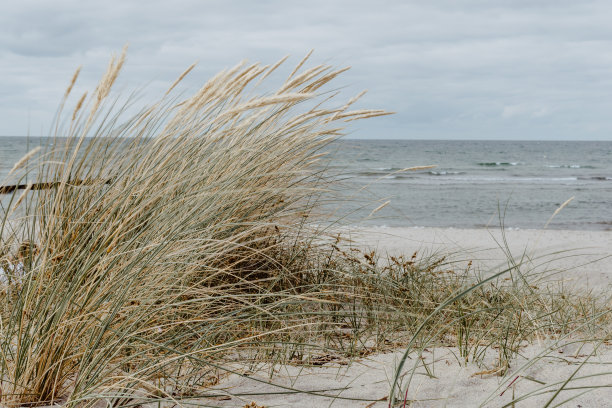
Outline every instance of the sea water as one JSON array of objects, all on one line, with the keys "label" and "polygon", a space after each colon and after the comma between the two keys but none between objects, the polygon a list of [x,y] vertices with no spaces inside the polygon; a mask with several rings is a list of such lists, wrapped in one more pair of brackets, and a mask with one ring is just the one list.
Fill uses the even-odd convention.
[{"label": "sea water", "polygon": [[[330,149],[333,155],[330,166],[342,179],[348,190],[361,190],[373,200],[372,204],[347,205],[350,220],[361,224],[394,226],[474,228],[503,225],[507,228],[542,228],[549,223],[546,228],[612,230],[612,142],[550,141],[461,141],[389,140],[341,140]],[[402,171],[408,167],[437,165],[430,169]],[[572,197],[571,201],[550,220],[556,210]],[[388,201],[388,205],[372,214],[373,210]]]},{"label": "sea water", "polygon": [[[562,141],[476,141],[406,140],[339,140],[328,147],[327,170],[341,182],[341,194],[325,199],[327,207],[345,224],[389,226],[476,228],[503,225],[507,228],[539,228],[612,230],[612,142]],[[0,181],[4,178],[17,160],[33,147],[42,143],[40,138],[0,137]],[[410,167],[436,165],[436,167],[422,170],[403,170]],[[551,219],[556,210],[572,196],[571,201]],[[379,212],[374,209],[388,202]]]}]

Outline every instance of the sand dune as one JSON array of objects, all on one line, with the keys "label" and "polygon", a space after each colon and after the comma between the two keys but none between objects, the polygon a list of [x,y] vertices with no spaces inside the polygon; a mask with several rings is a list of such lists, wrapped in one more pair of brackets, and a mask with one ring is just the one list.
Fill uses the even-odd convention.
[{"label": "sand dune", "polygon": [[[507,374],[501,377],[492,370],[495,352],[491,349],[480,365],[464,362],[455,348],[428,348],[420,359],[416,352],[411,354],[404,372],[418,361],[418,368],[408,390],[406,406],[419,407],[503,407],[515,398],[525,397],[515,405],[521,407],[543,407],[564,381],[575,373],[574,378],[549,406],[586,407],[612,407],[612,346],[603,341],[595,351],[593,344],[573,343],[570,338],[557,341],[543,339],[522,349],[522,356],[513,361]],[[266,369],[244,377],[232,374],[214,389],[220,394],[229,393],[235,396],[214,398],[216,406],[243,406],[252,402],[264,407],[387,407],[390,385],[398,362],[405,350],[399,350],[365,357],[350,363],[333,361],[318,367],[290,366],[277,367],[271,379]],[[514,256],[520,258],[524,253],[533,265],[545,271],[564,271],[549,278],[560,278],[582,289],[606,290],[611,281],[612,232],[602,231],[510,230],[505,232],[507,247]],[[351,231],[352,244],[391,253],[428,253],[440,251],[453,253],[458,262],[475,261],[483,270],[507,263],[506,247],[500,230],[475,230],[420,228],[372,228]],[[529,358],[538,355],[544,356],[533,365],[528,364]],[[588,394],[584,386],[595,387]],[[281,386],[270,385],[265,382],[272,382]]]}]

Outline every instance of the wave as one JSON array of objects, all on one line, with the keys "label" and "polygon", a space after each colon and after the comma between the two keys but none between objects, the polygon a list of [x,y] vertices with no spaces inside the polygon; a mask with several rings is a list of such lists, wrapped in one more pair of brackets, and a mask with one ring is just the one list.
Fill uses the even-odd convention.
[{"label": "wave", "polygon": [[602,182],[607,182],[612,181],[612,176],[582,176],[550,177],[533,175],[529,176],[516,175],[508,177],[498,177],[479,175],[471,175],[467,172],[461,171],[441,170],[437,171],[415,172],[383,171],[378,171],[369,170],[356,173],[355,175],[367,179],[421,180],[425,183],[427,179],[431,180],[446,181],[450,183],[456,182],[471,183],[556,183],[560,183],[581,181]]},{"label": "wave", "polygon": [[466,174],[466,172],[458,171],[411,171],[407,170],[403,172],[404,168],[390,167],[382,167],[378,168],[374,168],[363,171],[356,173],[361,176],[372,177],[378,177],[397,176],[401,178],[413,178],[413,175],[431,175],[435,176],[448,175],[453,175]]},{"label": "wave", "polygon": [[545,167],[552,168],[568,168],[577,169],[582,168],[589,169],[593,169],[596,167],[588,165],[571,164],[553,165],[555,164],[551,165],[545,165]]},{"label": "wave", "polygon": [[426,173],[435,176],[454,175],[459,175],[466,174],[466,172],[458,171],[430,171]]},{"label": "wave", "polygon": [[604,181],[611,181],[612,179],[612,177],[602,176],[591,176],[589,177],[578,177],[579,180],[587,180]]},{"label": "wave", "polygon": [[461,177],[456,179],[464,181],[483,182],[507,182],[512,183],[521,182],[533,182],[537,183],[556,182],[560,182],[577,181],[580,179],[577,177],[522,177],[518,176],[512,177],[480,177],[476,176],[474,177]]},{"label": "wave", "polygon": [[372,170],[383,172],[398,171],[403,169],[404,168],[394,167],[378,167],[380,168],[375,168]]},{"label": "wave", "polygon": [[359,176],[366,177],[380,178],[393,179],[397,178],[406,179],[411,179],[419,177],[428,176],[449,176],[464,175],[468,173],[461,171],[432,171],[422,172],[412,171],[400,172],[401,169],[390,169],[386,168],[384,169],[380,169],[376,169],[377,171],[363,171],[358,173]]},{"label": "wave", "polygon": [[364,171],[357,173],[359,176],[372,177],[387,177],[392,175],[392,172],[387,170],[383,171],[379,171]]},{"label": "wave", "polygon": [[[423,173],[419,175],[396,174],[392,175],[377,175],[378,182],[403,182],[411,184],[421,184],[425,185],[430,184],[520,184],[534,184],[538,185],[545,184],[566,184],[575,185],[580,179],[577,177],[485,177],[479,176],[443,175],[435,176],[427,173]],[[368,180],[372,181],[374,177],[363,177],[362,180]],[[592,179],[592,181],[601,181],[601,179]],[[360,178],[352,180],[356,181]]]},{"label": "wave", "polygon": [[517,162],[478,162],[480,163],[476,163],[480,166],[516,166],[521,164],[523,163]]}]

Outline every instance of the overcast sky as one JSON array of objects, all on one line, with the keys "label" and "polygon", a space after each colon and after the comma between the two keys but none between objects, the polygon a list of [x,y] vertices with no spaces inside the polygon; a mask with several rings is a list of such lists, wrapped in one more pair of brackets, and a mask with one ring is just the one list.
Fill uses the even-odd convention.
[{"label": "overcast sky", "polygon": [[311,62],[354,67],[335,84],[344,87],[347,97],[365,89],[369,90],[361,105],[397,111],[396,115],[356,123],[350,130],[351,137],[372,138],[441,139],[549,139],[612,140],[612,1],[536,0],[345,1],[323,0],[295,1],[260,1],[156,0],[55,1],[3,0],[0,15],[0,135],[46,134],[59,101],[76,66],[84,65],[77,91],[92,88],[103,71],[112,52],[118,52],[125,43],[131,44],[120,88],[130,91],[148,84],[153,88],[167,86],[194,60],[200,63],[184,85],[194,90],[213,74],[244,59],[270,64],[289,53],[294,64],[311,49],[315,50]]}]

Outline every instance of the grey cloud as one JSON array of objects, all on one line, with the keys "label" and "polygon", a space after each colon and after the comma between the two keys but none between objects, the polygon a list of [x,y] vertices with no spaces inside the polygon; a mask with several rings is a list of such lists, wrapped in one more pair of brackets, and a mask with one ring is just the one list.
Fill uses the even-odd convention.
[{"label": "grey cloud", "polygon": [[9,2],[0,17],[0,134],[23,134],[29,122],[35,129],[48,125],[68,79],[77,65],[85,65],[77,91],[93,87],[111,52],[130,42],[129,59],[120,85],[126,89],[143,86],[150,80],[153,88],[161,88],[195,60],[201,61],[198,69],[184,84],[193,89],[219,70],[245,58],[270,64],[289,52],[297,59],[315,47],[314,61],[354,67],[338,84],[348,96],[366,88],[371,89],[362,105],[398,111],[397,115],[359,124],[353,136],[448,138],[459,137],[482,138],[612,138],[612,123],[608,113],[612,107],[612,27],[608,21],[612,5],[605,1],[542,0],[538,1],[441,0],[433,2],[409,1],[320,1],[301,2],[265,1],[152,1],[145,3],[114,0],[87,2],[60,0],[52,2],[35,1]]}]

